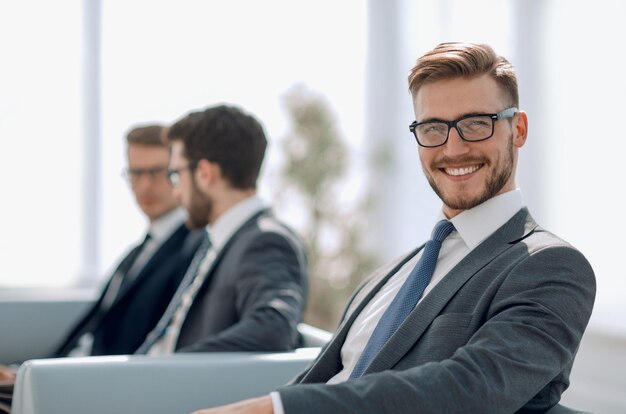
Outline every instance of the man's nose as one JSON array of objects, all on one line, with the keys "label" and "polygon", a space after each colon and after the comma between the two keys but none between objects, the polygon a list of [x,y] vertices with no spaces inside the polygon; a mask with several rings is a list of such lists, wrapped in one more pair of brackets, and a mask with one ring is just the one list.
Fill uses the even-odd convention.
[{"label": "man's nose", "polygon": [[145,188],[151,185],[154,180],[151,174],[146,172],[141,172],[136,175],[133,180],[133,183],[136,188]]},{"label": "man's nose", "polygon": [[469,150],[469,143],[462,139],[456,127],[450,128],[448,139],[444,147],[444,155],[451,157],[455,157],[466,154]]}]

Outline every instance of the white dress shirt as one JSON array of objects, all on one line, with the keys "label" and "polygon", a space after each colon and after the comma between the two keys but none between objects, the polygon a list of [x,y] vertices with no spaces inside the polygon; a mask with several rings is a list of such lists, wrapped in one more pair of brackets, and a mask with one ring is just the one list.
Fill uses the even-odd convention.
[{"label": "white dress shirt", "polygon": [[[450,220],[454,224],[455,230],[443,241],[433,275],[420,301],[466,256],[475,248],[509,220],[525,205],[521,191],[517,189],[492,198],[471,209],[462,212]],[[389,305],[398,292],[421,257],[423,249],[401,267],[387,282],[365,307],[355,320],[349,330],[341,350],[341,360],[344,368],[328,381],[329,384],[346,381],[354,368],[374,329]],[[275,414],[284,414],[279,393],[271,393]],[[446,218],[442,211],[432,227],[439,221]]]}]

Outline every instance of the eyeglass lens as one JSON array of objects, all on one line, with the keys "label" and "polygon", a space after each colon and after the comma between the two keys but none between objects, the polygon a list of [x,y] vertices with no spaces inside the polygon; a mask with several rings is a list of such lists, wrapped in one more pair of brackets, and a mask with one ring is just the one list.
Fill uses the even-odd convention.
[{"label": "eyeglass lens", "polygon": [[[489,116],[475,116],[462,119],[457,122],[455,126],[460,135],[466,140],[471,141],[477,141],[490,137],[493,132],[494,120]],[[449,125],[442,122],[429,122],[415,126],[415,132],[419,141],[424,145],[432,146],[433,145],[439,145],[446,141],[449,133]]]},{"label": "eyeglass lens", "polygon": [[137,181],[144,175],[148,177],[152,180],[163,179],[167,177],[167,167],[155,167],[153,168],[148,168],[144,169],[136,168],[129,168],[126,172],[127,177],[132,181]]}]

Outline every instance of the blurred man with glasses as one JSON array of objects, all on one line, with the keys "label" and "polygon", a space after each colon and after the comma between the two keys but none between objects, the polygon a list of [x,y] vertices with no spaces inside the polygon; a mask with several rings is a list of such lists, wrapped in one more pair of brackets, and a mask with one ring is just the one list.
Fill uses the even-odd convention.
[{"label": "blurred man with glasses", "polygon": [[[202,239],[202,232],[190,232],[186,211],[179,204],[167,175],[170,156],[169,146],[163,141],[164,128],[159,125],[145,125],[131,129],[126,136],[128,166],[123,175],[128,181],[138,206],[147,219],[148,227],[140,243],[132,247],[118,265],[105,285],[99,298],[73,327],[50,357],[101,355],[124,355],[134,353],[157,323],[172,298]],[[15,369],[0,365],[0,380],[14,380]]]},{"label": "blurred man with glasses", "polygon": [[138,206],[148,220],[148,227],[142,242],[132,248],[116,269],[106,285],[99,299],[73,329],[56,352],[55,356],[101,355],[132,354],[143,342],[146,336],[154,327],[171,299],[201,240],[201,234],[191,234],[187,224],[187,215],[176,199],[167,176],[170,155],[168,146],[162,140],[163,127],[159,125],[138,126],[129,131],[126,138],[128,167],[123,174],[128,180]]},{"label": "blurred man with glasses", "polygon": [[[203,237],[202,233],[189,231],[188,216],[175,197],[168,175],[170,153],[168,145],[163,141],[164,128],[159,125],[145,125],[131,129],[126,135],[128,167],[123,174],[128,181],[138,206],[147,219],[148,227],[140,243],[132,247],[118,265],[105,286],[98,300],[72,328],[50,357],[101,355],[121,355],[134,353],[157,323],[173,296]],[[0,381],[15,379],[14,369],[0,365]],[[10,395],[4,400],[10,402]]]},{"label": "blurred man with glasses", "polygon": [[171,145],[170,178],[175,187],[175,193],[188,212],[190,225],[204,231],[206,236],[166,312],[137,353],[159,355],[177,352],[249,351],[280,351],[293,349],[302,343],[296,325],[302,321],[308,289],[307,261],[302,240],[274,216],[270,208],[257,194],[257,183],[267,143],[262,126],[254,117],[233,106],[219,105],[192,112],[184,116],[168,129],[167,138]]},{"label": "blurred man with glasses", "polygon": [[409,125],[425,176],[443,204],[430,241],[375,273],[360,287],[350,301],[339,330],[314,363],[289,385],[267,396],[213,409],[203,410],[197,414],[236,413],[531,413],[544,412],[556,405],[567,386],[574,358],[592,311],[595,295],[595,276],[589,263],[580,252],[536,223],[525,206],[521,191],[515,187],[515,173],[519,152],[528,137],[528,117],[519,107],[516,74],[511,64],[485,44],[444,43],[419,58],[409,75],[409,89],[412,95],[416,121]]}]

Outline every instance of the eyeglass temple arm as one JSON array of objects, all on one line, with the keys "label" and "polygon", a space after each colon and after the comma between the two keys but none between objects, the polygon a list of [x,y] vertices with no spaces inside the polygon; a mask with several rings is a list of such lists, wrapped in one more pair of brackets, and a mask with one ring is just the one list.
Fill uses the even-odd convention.
[{"label": "eyeglass temple arm", "polygon": [[511,117],[517,113],[518,112],[519,112],[518,108],[514,107],[512,107],[504,110],[496,114],[496,119],[498,120],[507,118]]}]

